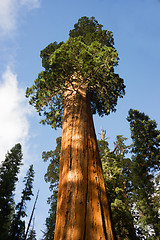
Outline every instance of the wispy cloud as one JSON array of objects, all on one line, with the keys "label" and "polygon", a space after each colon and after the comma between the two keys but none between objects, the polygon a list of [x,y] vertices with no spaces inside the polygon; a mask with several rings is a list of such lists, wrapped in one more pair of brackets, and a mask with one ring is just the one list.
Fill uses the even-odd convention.
[{"label": "wispy cloud", "polygon": [[12,33],[16,30],[18,23],[18,18],[20,13],[23,8],[24,11],[24,8],[30,10],[41,7],[40,6],[40,0],[1,0],[0,3],[0,33],[3,37]]},{"label": "wispy cloud", "polygon": [[6,0],[4,1],[0,1],[0,30],[1,34],[5,34],[4,35],[11,31],[15,30],[16,26],[16,22],[17,18],[18,8],[16,7],[17,3],[17,0]]},{"label": "wispy cloud", "polygon": [[39,8],[40,6],[40,0],[21,0],[20,3],[21,1],[21,5],[27,6],[29,9]]},{"label": "wispy cloud", "polygon": [[2,76],[0,80],[0,111],[1,115],[0,120],[0,161],[4,160],[4,157],[7,151],[11,149],[15,144],[19,142],[23,145],[25,145],[26,141],[27,141],[29,129],[29,125],[27,117],[30,112],[28,104],[26,101],[25,96],[25,91],[18,86],[17,77],[11,70],[8,66],[5,72]]}]

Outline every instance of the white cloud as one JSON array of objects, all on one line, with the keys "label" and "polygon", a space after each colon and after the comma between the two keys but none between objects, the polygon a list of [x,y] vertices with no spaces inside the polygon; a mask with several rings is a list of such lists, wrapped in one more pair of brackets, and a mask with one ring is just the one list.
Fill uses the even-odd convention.
[{"label": "white cloud", "polygon": [[16,21],[18,10],[17,6],[16,8],[17,2],[17,0],[1,0],[0,3],[0,27],[1,33],[5,34],[6,33],[10,31],[13,31],[16,27]]},{"label": "white cloud", "polygon": [[19,142],[24,146],[26,142],[28,137],[29,128],[29,124],[27,118],[27,117],[30,112],[28,104],[25,98],[25,92],[22,88],[21,90],[18,86],[17,77],[11,70],[9,66],[7,69],[0,80],[0,111],[1,115],[0,120],[0,161],[4,160],[4,157],[7,151],[11,149],[15,144]]},{"label": "white cloud", "polygon": [[40,7],[40,0],[0,0],[0,34],[4,36],[14,32],[13,31],[17,28],[18,19],[20,12],[24,11],[26,7],[29,10]]}]

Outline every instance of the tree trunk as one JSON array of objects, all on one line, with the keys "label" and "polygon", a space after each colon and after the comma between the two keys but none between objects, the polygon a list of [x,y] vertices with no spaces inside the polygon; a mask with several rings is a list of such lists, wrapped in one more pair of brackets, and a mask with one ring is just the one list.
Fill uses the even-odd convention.
[{"label": "tree trunk", "polygon": [[74,82],[69,90],[65,92],[64,112],[63,117],[62,142],[61,151],[60,165],[59,188],[57,206],[56,224],[55,229],[54,240],[114,240],[110,214],[110,209],[106,195],[101,163],[96,138],[90,104],[86,91],[86,87],[83,83],[79,89]]}]

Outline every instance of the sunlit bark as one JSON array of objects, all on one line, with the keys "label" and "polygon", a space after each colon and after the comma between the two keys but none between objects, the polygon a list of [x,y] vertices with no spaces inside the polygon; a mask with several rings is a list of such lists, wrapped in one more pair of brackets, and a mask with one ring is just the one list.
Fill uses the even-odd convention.
[{"label": "sunlit bark", "polygon": [[105,240],[103,239],[111,240],[115,239],[113,235],[111,220],[110,215],[110,210],[106,194],[101,163],[98,150],[92,115],[90,107],[90,103],[86,91],[86,87],[84,83],[77,89],[76,84],[74,83],[65,94],[62,139],[60,167],[59,187],[57,207],[57,212],[55,232],[54,240]]}]

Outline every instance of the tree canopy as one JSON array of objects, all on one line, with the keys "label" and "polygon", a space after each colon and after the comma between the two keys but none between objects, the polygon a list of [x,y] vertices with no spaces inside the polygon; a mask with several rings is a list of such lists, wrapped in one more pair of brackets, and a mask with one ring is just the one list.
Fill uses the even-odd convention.
[{"label": "tree canopy", "polygon": [[50,44],[41,52],[42,64],[44,70],[40,73],[35,81],[33,86],[27,89],[26,96],[30,98],[30,104],[32,104],[40,114],[44,113],[45,118],[40,122],[49,124],[54,128],[62,126],[62,119],[64,103],[64,92],[69,89],[69,85],[73,86],[73,82],[76,81],[76,92],[84,83],[87,88],[87,93],[90,100],[91,108],[93,114],[97,113],[101,116],[108,115],[111,111],[115,111],[118,97],[123,97],[125,90],[125,86],[122,78],[114,72],[114,67],[118,65],[118,54],[114,46],[114,42],[112,32],[106,30],[102,30],[103,25],[99,24],[95,18],[82,17],[78,21],[78,23],[74,25],[74,29],[70,31],[69,38],[65,43],[63,42],[58,43],[56,42]]}]

